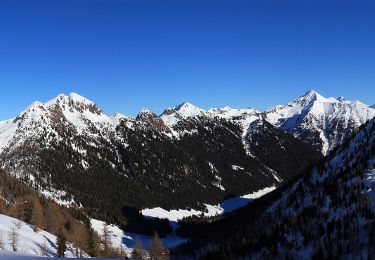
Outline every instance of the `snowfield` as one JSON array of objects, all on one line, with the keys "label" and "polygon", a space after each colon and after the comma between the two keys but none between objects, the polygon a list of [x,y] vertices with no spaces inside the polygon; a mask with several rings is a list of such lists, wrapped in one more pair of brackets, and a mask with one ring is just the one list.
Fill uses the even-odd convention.
[{"label": "snowfield", "polygon": [[[42,256],[42,251],[45,251],[44,257],[56,257],[56,247],[55,243],[56,239],[56,236],[52,234],[45,231],[34,232],[32,225],[26,223],[17,219],[0,214],[0,239],[2,243],[0,243],[0,258],[5,259],[25,259],[25,255],[32,256]],[[13,228],[18,235],[17,251],[18,252],[14,253],[10,244],[9,235]],[[75,257],[74,252],[75,251],[72,245],[69,242],[67,245],[66,257],[73,258]],[[43,247],[46,250],[42,250]]]},{"label": "snowfield", "polygon": [[[43,257],[30,255],[19,253],[12,252],[10,251],[0,250],[0,259],[9,260],[37,260],[56,259],[62,259],[60,258],[53,257],[49,258]],[[94,258],[97,260],[107,260],[110,258],[103,259],[105,258]],[[81,259],[83,259],[82,257]]]},{"label": "snowfield", "polygon": [[145,209],[140,212],[145,216],[156,218],[167,219],[173,222],[177,222],[185,217],[198,216],[202,215],[208,217],[219,215],[224,213],[233,211],[241,207],[243,207],[253,200],[258,198],[276,189],[275,185],[270,187],[267,187],[256,192],[239,197],[226,200],[222,203],[218,205],[211,205],[205,204],[206,208],[206,211],[201,211],[192,209],[188,210],[184,209],[170,210],[170,211],[163,209],[159,207],[150,209]]}]

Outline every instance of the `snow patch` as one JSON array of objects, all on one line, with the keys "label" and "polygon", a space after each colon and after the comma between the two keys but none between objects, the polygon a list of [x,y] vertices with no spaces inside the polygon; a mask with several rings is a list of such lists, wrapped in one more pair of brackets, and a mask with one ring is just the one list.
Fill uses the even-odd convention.
[{"label": "snow patch", "polygon": [[233,211],[241,207],[246,206],[249,202],[262,196],[276,189],[276,186],[271,186],[243,196],[226,200],[222,203],[217,205],[213,205],[205,204],[206,210],[202,211],[193,209],[185,210],[187,209],[166,210],[160,207],[149,209],[145,209],[140,212],[145,216],[156,218],[166,219],[176,222],[186,217],[197,216],[202,216],[209,217],[219,215],[224,213]]}]

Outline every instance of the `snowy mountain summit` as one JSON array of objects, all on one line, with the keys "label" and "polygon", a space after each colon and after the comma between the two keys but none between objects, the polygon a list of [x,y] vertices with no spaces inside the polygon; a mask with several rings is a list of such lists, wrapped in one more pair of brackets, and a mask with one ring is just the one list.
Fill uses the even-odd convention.
[{"label": "snowy mountain summit", "polygon": [[342,97],[336,99],[331,97],[325,98],[315,91],[311,90],[302,96],[285,105],[273,107],[265,111],[265,119],[274,125],[282,129],[311,144],[325,154],[342,143],[345,138],[352,134],[363,124],[367,121],[372,119],[375,115],[375,109],[371,108],[367,105],[358,101],[348,101]]},{"label": "snowy mountain summit", "polygon": [[108,130],[109,127],[113,127],[124,117],[117,114],[112,117],[108,116],[93,102],[75,93],[68,95],[60,94],[55,98],[45,103],[35,102],[25,110],[21,112],[18,116],[12,119],[0,122],[0,153],[6,148],[16,147],[29,137],[39,137],[44,136],[48,144],[51,140],[60,139],[62,133],[68,130],[74,133],[95,136]]}]

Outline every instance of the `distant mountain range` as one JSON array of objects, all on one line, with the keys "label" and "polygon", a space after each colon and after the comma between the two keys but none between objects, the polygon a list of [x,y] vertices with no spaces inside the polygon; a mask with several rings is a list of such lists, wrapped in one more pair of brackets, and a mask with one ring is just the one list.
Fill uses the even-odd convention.
[{"label": "distant mountain range", "polygon": [[216,204],[229,197],[247,194],[272,186],[278,187],[286,181],[294,178],[324,155],[328,154],[358,130],[360,126],[375,116],[375,110],[358,101],[347,101],[343,98],[325,98],[314,91],[308,92],[284,106],[277,106],[262,112],[252,109],[236,109],[228,107],[204,110],[189,103],[185,103],[166,110],[159,116],[144,108],[135,118],[117,114],[109,116],[93,102],[77,94],[61,95],[45,103],[35,102],[16,117],[0,123],[0,155],[2,168],[46,196],[70,207],[83,207],[91,217],[129,226],[129,215],[138,214],[129,208],[139,209],[157,207],[169,209],[188,208],[204,208],[204,203]]}]

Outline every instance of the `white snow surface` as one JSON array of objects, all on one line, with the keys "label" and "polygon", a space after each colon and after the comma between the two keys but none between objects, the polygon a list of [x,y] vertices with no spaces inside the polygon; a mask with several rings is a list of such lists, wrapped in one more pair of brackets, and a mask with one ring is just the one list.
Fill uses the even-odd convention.
[{"label": "white snow surface", "polygon": [[[111,239],[113,246],[119,248],[122,246],[126,253],[130,255],[135,245],[136,240],[139,240],[146,249],[148,248],[153,238],[149,236],[143,235],[127,232],[125,232],[115,225],[108,225],[108,229],[111,234]],[[162,237],[160,238],[164,246],[170,248],[174,247],[186,241],[187,240],[176,236],[168,236],[166,237]],[[103,229],[105,222],[95,219],[91,219],[91,223],[92,227],[99,235],[103,235]]]},{"label": "white snow surface", "polygon": [[271,187],[267,187],[256,192],[238,197],[226,200],[222,203],[217,205],[213,205],[205,204],[206,211],[191,209],[188,210],[186,209],[166,210],[160,207],[149,209],[145,209],[140,212],[145,216],[156,218],[167,219],[170,221],[177,222],[185,217],[198,216],[202,215],[208,217],[222,214],[224,213],[233,211],[241,207],[246,206],[249,202],[262,196],[272,191],[277,187],[272,186]]},{"label": "white snow surface", "polygon": [[[17,219],[7,216],[0,214],[0,237],[4,244],[4,246],[0,251],[0,258],[9,259],[3,257],[6,256],[18,257],[35,256],[41,256],[41,251],[40,247],[44,244],[46,248],[46,256],[51,257],[56,257],[56,236],[45,231],[41,230],[38,232],[33,231],[32,225],[26,223]],[[18,249],[17,254],[11,253],[12,248],[9,242],[8,235],[14,225],[18,234]],[[68,244],[66,253],[66,257],[74,258],[74,250],[71,244],[69,242]]]}]

